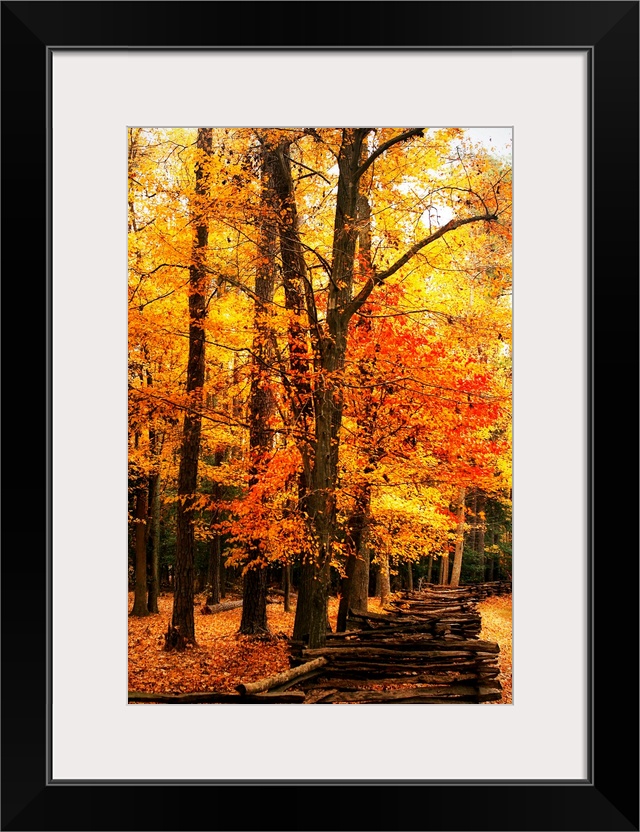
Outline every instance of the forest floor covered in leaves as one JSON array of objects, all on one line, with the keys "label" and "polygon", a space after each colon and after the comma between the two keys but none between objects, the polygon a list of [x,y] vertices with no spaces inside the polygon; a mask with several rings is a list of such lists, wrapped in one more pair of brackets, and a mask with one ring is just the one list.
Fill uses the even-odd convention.
[{"label": "forest floor covered in leaves", "polygon": [[[204,604],[205,596],[196,598],[196,636],[198,644],[182,652],[167,652],[163,650],[165,633],[171,617],[173,597],[170,593],[159,597],[159,613],[140,618],[129,616],[129,690],[142,692],[185,693],[201,691],[233,692],[237,684],[255,681],[289,669],[289,651],[287,639],[293,631],[295,604],[294,598],[291,612],[285,614],[282,602],[267,605],[267,613],[271,636],[260,639],[237,635],[243,610],[239,608],[210,615],[200,615],[199,608]],[[501,703],[511,703],[511,596],[493,597],[479,604],[483,626],[481,638],[498,642],[501,648],[500,663],[503,692]],[[333,629],[336,623],[338,599],[331,596],[329,600],[329,616]],[[369,599],[369,609],[373,612],[381,612],[378,599]],[[133,593],[129,593],[129,611],[133,605]]]},{"label": "forest floor covered in leaves", "polygon": [[502,684],[502,700],[489,704],[512,704],[512,595],[503,595],[491,597],[476,605],[481,615],[482,627],[480,639],[496,642],[500,645],[499,664],[501,672],[499,678]]}]

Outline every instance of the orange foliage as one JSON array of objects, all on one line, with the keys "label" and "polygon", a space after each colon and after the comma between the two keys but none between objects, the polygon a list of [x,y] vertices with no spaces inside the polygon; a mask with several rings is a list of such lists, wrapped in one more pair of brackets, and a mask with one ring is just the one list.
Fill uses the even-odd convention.
[{"label": "orange foliage", "polygon": [[[294,612],[284,613],[281,603],[268,604],[268,621],[273,637],[261,639],[238,635],[242,610],[238,608],[205,616],[197,612],[205,600],[205,596],[199,597],[196,609],[198,645],[181,652],[165,652],[163,648],[167,622],[171,619],[172,595],[164,594],[159,597],[159,613],[142,618],[128,617],[129,641],[128,685],[131,691],[163,693],[187,693],[201,691],[232,692],[238,684],[255,681],[289,669],[289,647],[284,637],[290,637],[293,628]],[[335,629],[338,604],[338,598],[330,598],[329,603],[329,619]],[[379,604],[372,598],[370,606],[373,611],[379,611]],[[129,593],[129,610],[133,605],[133,593]]]}]

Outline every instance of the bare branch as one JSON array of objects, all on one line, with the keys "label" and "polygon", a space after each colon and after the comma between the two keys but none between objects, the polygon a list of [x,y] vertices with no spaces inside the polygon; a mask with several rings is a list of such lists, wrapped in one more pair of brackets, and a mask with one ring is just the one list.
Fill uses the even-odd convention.
[{"label": "bare branch", "polygon": [[423,137],[425,128],[412,128],[386,141],[376,149],[356,171],[356,179],[357,181],[376,159],[394,145],[418,135]]},{"label": "bare branch", "polygon": [[291,163],[303,168],[320,177],[331,186],[332,182],[323,174],[292,158],[286,154],[283,154]]},{"label": "bare branch", "polygon": [[458,219],[453,219],[431,234],[416,243],[389,268],[385,271],[375,273],[346,307],[343,313],[347,322],[367,299],[375,286],[379,285],[401,268],[422,249],[456,228],[478,221],[495,222],[498,217],[494,214],[484,214]]}]

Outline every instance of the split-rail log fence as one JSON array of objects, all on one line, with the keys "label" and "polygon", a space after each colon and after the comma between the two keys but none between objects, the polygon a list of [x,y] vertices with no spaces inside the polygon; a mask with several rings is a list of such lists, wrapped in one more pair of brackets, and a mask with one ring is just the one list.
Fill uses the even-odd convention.
[{"label": "split-rail log fence", "polygon": [[196,702],[254,704],[423,703],[427,704],[492,702],[501,700],[500,668],[498,664],[499,644],[478,639],[482,621],[475,605],[477,600],[511,591],[505,581],[488,584],[453,588],[429,585],[416,592],[407,592],[392,600],[385,613],[349,614],[345,633],[328,633],[326,647],[311,649],[301,642],[291,642],[291,670],[254,682],[238,685],[235,693],[204,692],[172,696],[167,694],[129,693],[129,702],[185,703]]}]

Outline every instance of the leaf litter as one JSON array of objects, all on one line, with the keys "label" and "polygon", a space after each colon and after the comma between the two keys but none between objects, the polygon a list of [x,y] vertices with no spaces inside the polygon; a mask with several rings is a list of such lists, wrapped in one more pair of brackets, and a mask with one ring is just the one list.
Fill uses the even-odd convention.
[{"label": "leaf litter", "polygon": [[[295,598],[292,599],[292,612],[284,612],[282,601],[267,605],[268,624],[271,635],[264,637],[238,635],[243,609],[238,608],[210,615],[200,615],[199,608],[205,603],[205,595],[195,598],[196,636],[197,644],[182,652],[164,652],[164,635],[171,617],[173,600],[172,594],[162,594],[158,600],[159,613],[141,617],[129,617],[128,685],[130,691],[174,694],[198,692],[233,692],[239,683],[249,683],[290,669],[288,638],[292,635],[295,612]],[[503,688],[501,700],[491,704],[506,704],[512,702],[511,662],[512,658],[511,596],[492,597],[477,605],[483,619],[480,638],[500,644],[500,678]],[[334,630],[337,616],[338,599],[331,597],[329,601],[329,619]],[[402,688],[407,682],[392,684],[370,684],[371,689]],[[377,612],[383,611],[376,599],[370,599],[370,609]],[[129,611],[133,605],[133,593],[129,593]]]},{"label": "leaf litter", "polygon": [[499,679],[502,684],[502,699],[486,704],[512,704],[512,595],[507,595],[490,597],[476,605],[481,615],[482,627],[480,638],[489,641],[497,642],[500,647],[499,661],[500,673]]}]

